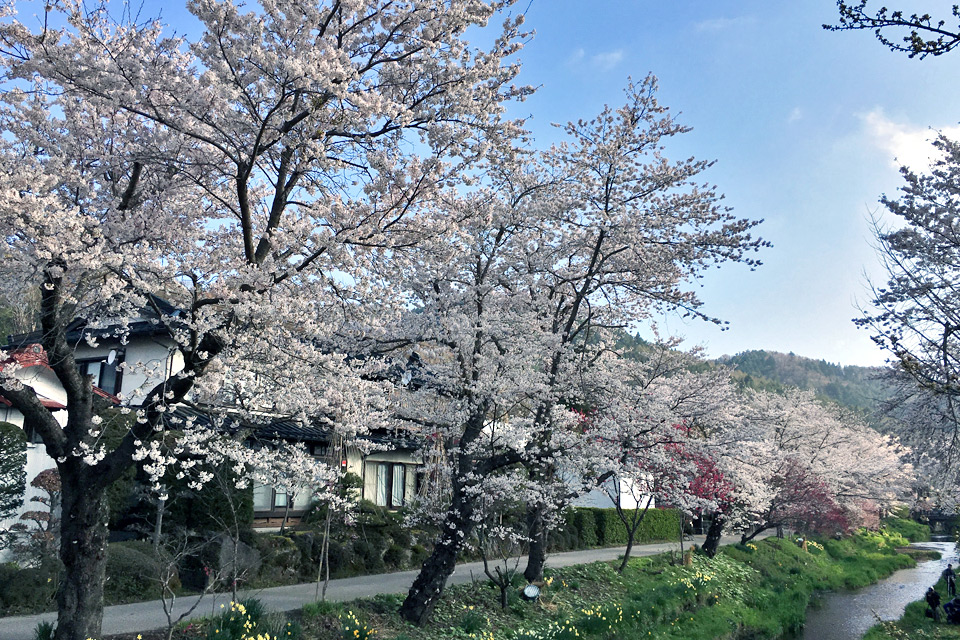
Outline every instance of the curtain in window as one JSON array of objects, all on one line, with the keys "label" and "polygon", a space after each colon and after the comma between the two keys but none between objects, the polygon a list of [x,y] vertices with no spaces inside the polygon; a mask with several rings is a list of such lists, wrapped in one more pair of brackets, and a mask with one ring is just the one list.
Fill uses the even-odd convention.
[{"label": "curtain in window", "polygon": [[376,477],[376,487],[375,504],[379,506],[388,506],[388,472],[387,465],[383,463],[377,464]]},{"label": "curtain in window", "polygon": [[394,464],[392,469],[391,506],[396,507],[404,506],[405,480],[405,465],[401,464]]}]

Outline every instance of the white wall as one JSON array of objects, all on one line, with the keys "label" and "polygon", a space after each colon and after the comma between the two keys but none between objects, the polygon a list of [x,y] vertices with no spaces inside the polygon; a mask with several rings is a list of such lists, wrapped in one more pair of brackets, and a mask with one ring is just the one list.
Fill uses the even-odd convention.
[{"label": "white wall", "polygon": [[[625,509],[634,509],[647,506],[647,497],[643,492],[636,488],[631,479],[620,479],[620,497],[621,507]],[[615,504],[604,490],[597,488],[573,500],[571,504],[576,507],[613,508]],[[605,484],[607,489],[613,495],[616,479],[610,479]],[[649,508],[655,508],[656,504],[655,499],[650,499]]]},{"label": "white wall", "polygon": [[77,346],[75,353],[76,359],[105,358],[112,349],[125,349],[123,376],[121,382],[121,392],[125,400],[135,405],[143,402],[147,391],[160,382],[183,368],[183,359],[172,340],[161,336],[134,336],[125,347],[117,341],[101,340],[97,348],[82,344]]}]

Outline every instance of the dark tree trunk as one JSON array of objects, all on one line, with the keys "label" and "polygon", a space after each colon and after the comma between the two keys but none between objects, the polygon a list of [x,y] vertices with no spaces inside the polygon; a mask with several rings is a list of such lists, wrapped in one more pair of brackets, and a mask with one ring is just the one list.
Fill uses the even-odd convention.
[{"label": "dark tree trunk", "polygon": [[103,593],[107,555],[108,530],[105,492],[95,485],[81,467],[83,461],[73,458],[60,465],[62,489],[60,558],[63,564],[63,573],[57,594],[58,616],[55,640],[84,640],[101,637],[103,610]]},{"label": "dark tree trunk", "polygon": [[547,533],[546,528],[543,524],[542,504],[527,509],[527,522],[528,534],[530,539],[527,565],[523,574],[528,583],[542,580],[547,553]]},{"label": "dark tree trunk", "polygon": [[717,512],[713,518],[707,532],[705,541],[702,548],[708,557],[713,558],[717,553],[725,522],[723,516]]},{"label": "dark tree trunk", "polygon": [[[641,509],[638,503],[634,509],[632,515],[628,516],[627,512],[621,506],[619,500],[615,500],[615,506],[618,516],[625,528],[627,535],[627,543],[623,559],[618,569],[618,573],[622,574],[627,566],[628,562],[630,558],[636,534],[648,511],[652,502],[652,497],[648,498],[645,506]],[[682,529],[682,519],[681,521],[681,531]]]},{"label": "dark tree trunk", "polygon": [[471,517],[474,509],[473,499],[465,496],[463,490],[455,484],[452,504],[441,526],[441,533],[432,553],[424,563],[399,611],[401,617],[411,623],[422,626],[428,622],[442,594],[447,579],[454,571],[460,549],[475,527]]},{"label": "dark tree trunk", "polygon": [[631,530],[628,528],[627,544],[622,561],[617,571],[621,574],[624,572],[631,555],[636,529]]},{"label": "dark tree trunk", "polygon": [[401,617],[411,623],[422,626],[428,622],[442,594],[447,579],[454,571],[459,552],[474,531],[476,524],[474,520],[476,506],[475,483],[485,478],[494,471],[518,463],[521,459],[517,452],[497,453],[490,457],[478,457],[472,451],[477,440],[481,437],[488,406],[482,402],[470,418],[457,448],[457,456],[451,484],[452,493],[450,506],[445,517],[433,552],[424,563],[399,611]]},{"label": "dark tree trunk", "polygon": [[775,525],[765,525],[759,528],[758,528],[751,532],[744,533],[741,537],[740,544],[745,544],[756,537],[760,533],[769,529]]}]

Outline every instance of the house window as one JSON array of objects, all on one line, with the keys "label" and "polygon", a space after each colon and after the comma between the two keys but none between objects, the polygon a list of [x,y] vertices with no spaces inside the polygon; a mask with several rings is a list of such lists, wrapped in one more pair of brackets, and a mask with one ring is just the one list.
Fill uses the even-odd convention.
[{"label": "house window", "polygon": [[107,358],[80,360],[76,363],[81,376],[92,376],[94,385],[109,394],[115,395],[120,392],[122,381],[122,369],[119,368],[123,354],[114,354],[113,362],[108,365]]},{"label": "house window", "polygon": [[309,505],[313,492],[306,490],[300,490],[295,493],[259,484],[255,484],[253,492],[253,507],[256,512],[272,512],[285,510],[289,506],[291,510],[303,510]]},{"label": "house window", "polygon": [[374,501],[376,505],[387,507],[392,509],[404,506],[405,500],[406,472],[406,465],[399,463],[378,463],[376,469],[376,489]]},{"label": "house window", "polygon": [[258,511],[267,511],[272,509],[273,492],[271,487],[257,484],[254,488],[253,497],[253,508]]}]

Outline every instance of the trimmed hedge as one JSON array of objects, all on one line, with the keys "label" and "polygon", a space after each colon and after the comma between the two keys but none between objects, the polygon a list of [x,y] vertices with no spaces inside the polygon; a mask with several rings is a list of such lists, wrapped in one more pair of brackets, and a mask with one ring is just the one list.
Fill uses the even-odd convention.
[{"label": "trimmed hedge", "polygon": [[[573,508],[566,512],[562,529],[551,535],[559,543],[559,547],[565,549],[579,549],[600,546],[614,546],[625,545],[627,541],[627,530],[614,508]],[[654,541],[675,540],[679,537],[680,523],[679,513],[674,509],[649,509],[635,534],[634,545]]]}]

